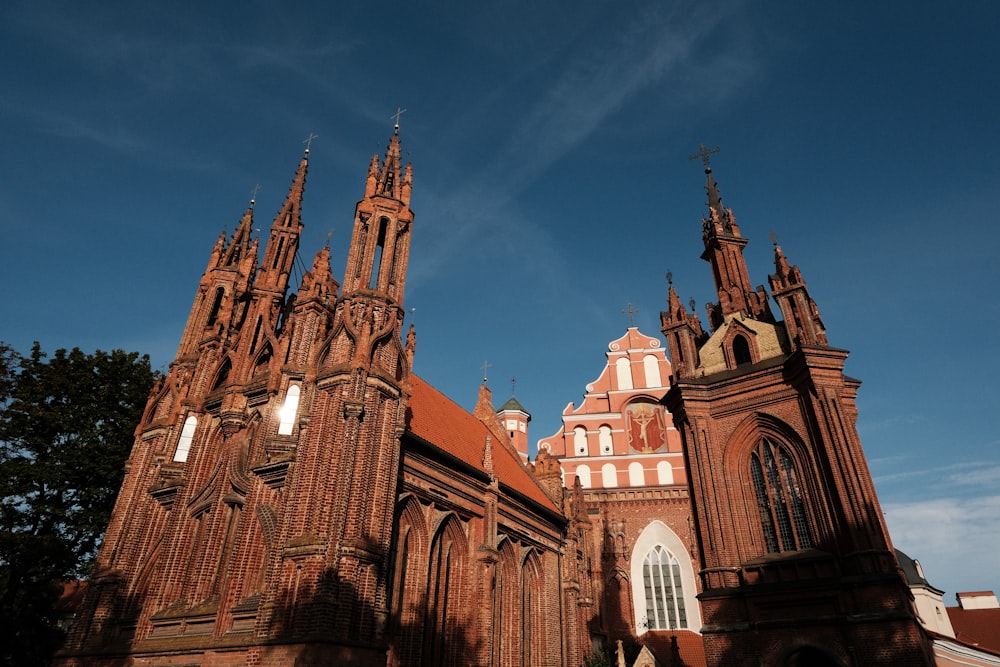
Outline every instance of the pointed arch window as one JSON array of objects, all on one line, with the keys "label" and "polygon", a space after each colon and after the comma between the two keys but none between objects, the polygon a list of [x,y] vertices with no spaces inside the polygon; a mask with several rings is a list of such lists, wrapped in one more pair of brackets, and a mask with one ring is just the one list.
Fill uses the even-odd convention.
[{"label": "pointed arch window", "polygon": [[182,463],[186,462],[197,425],[197,418],[194,416],[189,416],[185,421],[178,442],[173,459],[173,461]]},{"label": "pointed arch window", "polygon": [[300,393],[300,387],[297,385],[290,385],[287,391],[285,401],[279,413],[279,420],[278,435],[291,435],[292,433],[299,403]]},{"label": "pointed arch window", "polygon": [[688,628],[688,624],[680,566],[676,557],[661,544],[656,544],[646,555],[643,562],[643,581],[646,603],[646,614],[649,630]]},{"label": "pointed arch window", "polygon": [[766,545],[767,552],[779,552],[810,548],[813,543],[806,517],[801,484],[793,462],[785,449],[766,438],[762,438],[755,450],[751,454],[751,475]]}]

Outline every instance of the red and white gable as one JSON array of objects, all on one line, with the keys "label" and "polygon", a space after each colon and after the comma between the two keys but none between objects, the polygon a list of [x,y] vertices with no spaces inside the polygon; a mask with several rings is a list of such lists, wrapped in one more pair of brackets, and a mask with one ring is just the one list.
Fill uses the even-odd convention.
[{"label": "red and white gable", "polygon": [[585,488],[637,487],[687,484],[680,439],[670,414],[659,402],[669,389],[671,366],[659,338],[646,336],[633,326],[620,338],[609,343],[606,364],[598,378],[588,385],[579,409],[570,402],[562,413],[562,429],[537,443],[539,451],[546,450],[561,462],[565,487],[572,488],[576,476]]}]

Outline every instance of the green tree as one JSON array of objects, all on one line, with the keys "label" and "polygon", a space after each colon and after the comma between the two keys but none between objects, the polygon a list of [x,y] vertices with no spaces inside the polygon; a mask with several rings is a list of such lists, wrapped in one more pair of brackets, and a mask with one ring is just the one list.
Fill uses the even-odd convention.
[{"label": "green tree", "polygon": [[123,470],[149,390],[155,378],[147,356],[117,350],[87,354],[76,348],[69,352],[60,348],[49,360],[36,342],[28,357],[21,357],[0,342],[0,623],[9,639],[0,644],[0,664],[43,664],[64,639],[56,604],[65,581],[85,577],[93,561],[123,477]]}]

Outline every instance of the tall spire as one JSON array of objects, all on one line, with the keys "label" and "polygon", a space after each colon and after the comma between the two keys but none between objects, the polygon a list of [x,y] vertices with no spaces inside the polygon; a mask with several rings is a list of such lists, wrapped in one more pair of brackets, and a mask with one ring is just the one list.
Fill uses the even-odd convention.
[{"label": "tall spire", "polygon": [[226,248],[221,258],[220,266],[233,266],[239,262],[250,248],[253,223],[254,202],[252,199],[250,204],[243,215],[239,224],[233,235],[231,243]]},{"label": "tall spire", "polygon": [[703,145],[701,155],[705,164],[708,217],[702,219],[704,250],[701,257],[712,265],[719,301],[708,308],[710,326],[716,330],[728,316],[739,313],[752,318],[772,322],[773,318],[770,312],[766,293],[762,286],[752,287],[742,250],[749,240],[742,237],[731,209],[725,208],[706,153],[719,150],[707,151]]},{"label": "tall spire", "polygon": [[255,288],[283,293],[287,289],[289,277],[294,261],[303,224],[301,216],[301,209],[308,165],[309,148],[306,148],[295,175],[287,196],[273,223],[259,274],[255,282]]},{"label": "tall spire", "polygon": [[373,290],[381,293],[397,304],[401,304],[406,271],[413,214],[409,207],[412,184],[412,168],[408,163],[403,170],[400,165],[400,139],[397,131],[390,139],[384,158],[380,163],[377,156],[373,156],[367,175],[364,198],[357,204],[355,223],[343,285],[343,293],[347,295],[359,290]]}]

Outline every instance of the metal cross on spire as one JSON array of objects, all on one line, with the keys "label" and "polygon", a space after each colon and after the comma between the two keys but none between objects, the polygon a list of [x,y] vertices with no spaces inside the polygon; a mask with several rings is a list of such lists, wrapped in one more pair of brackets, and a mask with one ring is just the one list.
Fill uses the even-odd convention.
[{"label": "metal cross on spire", "polygon": [[407,111],[407,110],[403,108],[397,107],[396,112],[389,117],[394,119],[395,123],[394,128],[397,133],[399,129],[399,119],[401,115]]},{"label": "metal cross on spire", "polygon": [[511,383],[511,392],[512,398],[515,394],[515,392],[517,380],[516,376],[512,376],[510,381]]},{"label": "metal cross on spire", "polygon": [[630,327],[634,325],[634,316],[641,311],[632,305],[634,304],[628,303],[626,308],[621,311],[622,314],[627,314],[629,318]]},{"label": "metal cross on spire", "polygon": [[256,202],[256,196],[261,188],[261,184],[257,183],[251,192],[250,206],[253,208]]},{"label": "metal cross on spire", "polygon": [[483,383],[487,383],[488,379],[488,368],[492,366],[488,361],[484,361],[483,365],[480,367],[483,372]]},{"label": "metal cross on spire", "polygon": [[302,142],[307,145],[304,153],[309,154],[312,141],[320,136],[313,133],[309,133],[311,134]]},{"label": "metal cross on spire", "polygon": [[708,149],[704,143],[700,143],[698,152],[689,156],[689,161],[700,157],[707,170],[711,168],[709,156],[716,153],[721,152],[719,147]]}]

